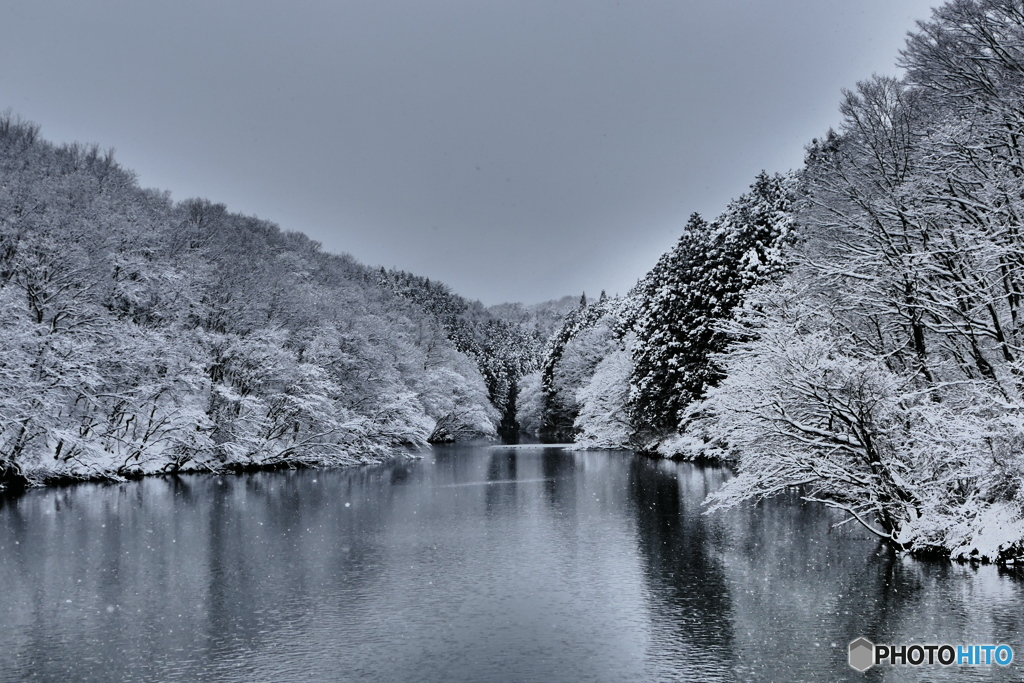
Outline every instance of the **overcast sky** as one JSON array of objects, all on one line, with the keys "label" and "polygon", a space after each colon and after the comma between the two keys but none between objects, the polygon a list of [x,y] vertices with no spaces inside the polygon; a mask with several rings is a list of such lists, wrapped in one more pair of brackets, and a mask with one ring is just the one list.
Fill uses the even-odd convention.
[{"label": "overcast sky", "polygon": [[800,165],[805,144],[837,123],[840,91],[875,72],[895,74],[894,58],[914,20],[928,18],[932,0],[347,0],[275,1],[5,0],[0,34],[0,106],[41,125],[44,137],[56,142],[93,142],[116,149],[119,162],[137,172],[141,185],[170,190],[175,200],[202,196],[310,235],[331,252],[348,252],[367,264],[393,266],[445,281],[457,292],[488,304],[509,301],[535,302],[581,291],[623,293],[672,245],[691,211],[713,217],[762,170],[783,171]]}]

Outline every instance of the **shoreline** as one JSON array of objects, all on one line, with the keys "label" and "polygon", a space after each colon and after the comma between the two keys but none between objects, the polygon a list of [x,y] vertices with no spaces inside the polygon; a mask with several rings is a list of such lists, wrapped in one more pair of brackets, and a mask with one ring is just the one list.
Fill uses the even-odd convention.
[{"label": "shoreline", "polygon": [[[300,459],[258,463],[228,463],[217,469],[200,467],[148,472],[138,469],[120,473],[85,475],[58,474],[34,480],[19,474],[12,476],[7,469],[0,477],[0,503],[16,499],[32,490],[65,488],[81,484],[122,484],[153,477],[174,478],[184,475],[236,476],[260,472],[319,469],[326,470],[382,465],[401,460],[422,460],[421,448],[394,452],[385,456],[360,456],[347,462],[313,461]],[[879,538],[880,543],[895,553],[908,555],[916,560],[930,562],[944,562],[974,566],[992,565],[1024,575],[1024,557],[1015,548],[993,559],[986,556],[971,557],[955,556],[947,549],[937,546],[906,550]],[[516,444],[489,443],[486,448],[496,450],[540,450],[544,449],[617,451],[631,454],[653,461],[689,462],[698,465],[734,468],[736,461],[717,458],[666,457],[654,451],[631,449],[581,449],[570,443],[538,443]],[[440,446],[458,446],[458,443],[440,444]]]}]

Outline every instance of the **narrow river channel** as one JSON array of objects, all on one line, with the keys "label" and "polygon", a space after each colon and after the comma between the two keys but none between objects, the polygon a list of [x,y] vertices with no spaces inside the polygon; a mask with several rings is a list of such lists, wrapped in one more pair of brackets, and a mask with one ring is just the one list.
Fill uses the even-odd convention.
[{"label": "narrow river channel", "polygon": [[[616,681],[1023,680],[1024,581],[1003,569],[918,561],[893,554],[852,525],[833,528],[836,519],[826,509],[791,498],[706,516],[700,502],[730,476],[724,468],[643,459],[624,452],[575,452],[558,448],[481,446],[429,450],[421,460],[359,469],[262,473],[242,476],[195,476],[31,491],[0,504],[0,680],[167,681]],[[847,643],[861,635],[880,643],[1008,643],[1020,659],[1009,667],[873,669],[861,675],[847,665]]]}]

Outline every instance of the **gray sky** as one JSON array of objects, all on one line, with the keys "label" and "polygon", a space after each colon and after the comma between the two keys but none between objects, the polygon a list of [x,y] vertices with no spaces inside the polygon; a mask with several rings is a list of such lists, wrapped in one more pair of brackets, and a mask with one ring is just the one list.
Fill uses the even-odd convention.
[{"label": "gray sky", "polygon": [[838,122],[839,91],[874,73],[895,73],[894,62],[906,32],[928,15],[932,0],[342,0],[277,1],[5,0],[0,34],[0,106],[38,124],[49,140],[93,142],[116,149],[120,162],[138,173],[141,185],[171,190],[176,200],[200,195],[310,235],[330,251],[346,251],[367,264],[394,266],[445,281],[457,292],[488,304],[517,300],[529,303],[585,291],[623,293],[672,245],[691,211],[713,217],[748,187],[758,170],[783,171],[801,164],[804,144]]}]

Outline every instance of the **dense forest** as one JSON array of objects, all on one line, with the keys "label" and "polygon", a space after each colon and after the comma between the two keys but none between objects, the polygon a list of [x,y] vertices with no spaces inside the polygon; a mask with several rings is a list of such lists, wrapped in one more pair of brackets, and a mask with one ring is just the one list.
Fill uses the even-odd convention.
[{"label": "dense forest", "polygon": [[511,428],[518,378],[535,366],[560,304],[498,307],[495,314],[450,292],[444,285],[405,273],[367,268],[348,256],[328,254],[304,236],[201,199],[173,203],[165,193],[141,189],[132,174],[96,147],[51,144],[41,139],[37,127],[7,114],[0,119],[0,456],[0,472],[5,483],[40,483],[59,479],[120,478],[141,474],[373,462],[430,443],[491,436]]},{"label": "dense forest", "polygon": [[202,199],[173,203],[166,194],[140,189],[131,174],[95,147],[49,145],[34,126],[7,116],[0,121],[0,463],[5,481],[40,482],[55,478],[122,477],[145,473],[370,462],[431,442],[500,436],[575,443],[578,448],[627,448],[664,456],[734,461],[739,474],[711,499],[713,509],[800,488],[808,499],[836,508],[898,549],[1005,562],[1024,549],[1024,188],[1024,8],[1015,0],[951,0],[910,35],[899,59],[903,78],[872,77],[843,94],[840,126],[808,144],[804,167],[786,174],[761,174],[713,220],[692,214],[675,246],[623,297],[572,298],[530,307],[515,303],[487,308],[423,277],[362,266],[349,256],[326,254],[310,239]]},{"label": "dense forest", "polygon": [[740,474],[712,498],[712,510],[799,487],[808,499],[839,509],[896,548],[980,560],[1013,561],[1024,547],[1024,235],[1024,6],[1016,0],[951,0],[910,35],[899,59],[904,78],[872,77],[843,94],[840,126],[808,144],[804,167],[786,176],[762,175],[714,221],[693,215],[678,242],[624,300],[583,305],[552,339],[535,379],[526,377],[537,398],[520,402],[520,423],[575,438],[581,446],[636,448],[671,457],[710,457],[734,461]]}]

